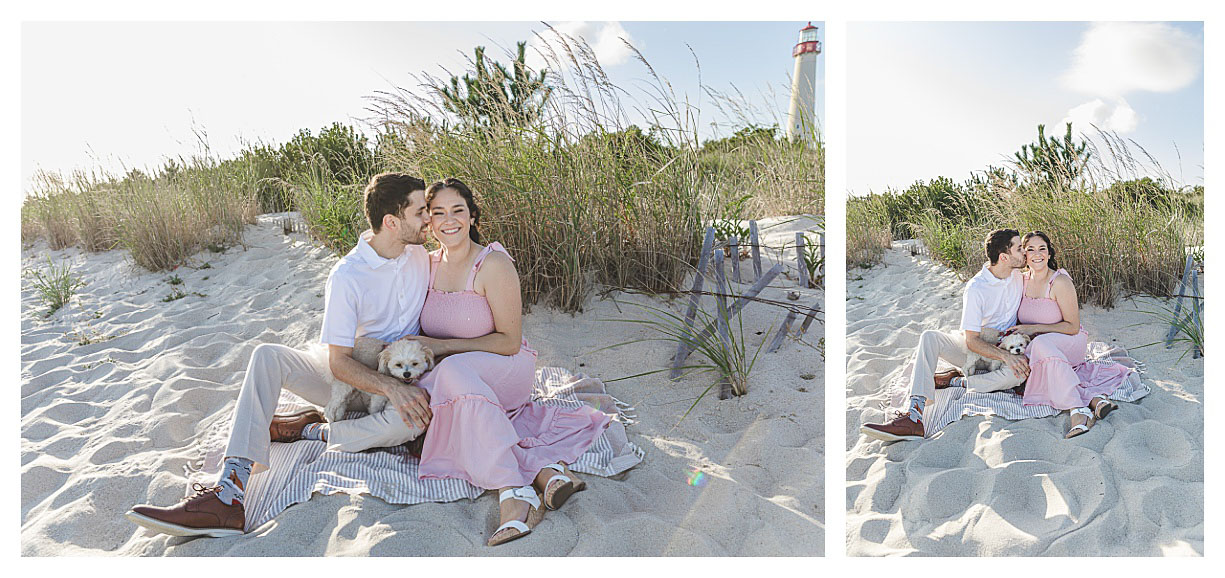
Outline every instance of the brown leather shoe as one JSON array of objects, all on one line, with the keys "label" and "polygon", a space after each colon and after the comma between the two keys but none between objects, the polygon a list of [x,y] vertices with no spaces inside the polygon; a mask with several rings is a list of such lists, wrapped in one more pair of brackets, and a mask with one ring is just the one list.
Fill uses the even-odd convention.
[{"label": "brown leather shoe", "polygon": [[920,440],[924,439],[925,432],[922,424],[911,420],[908,413],[896,412],[894,419],[887,423],[881,424],[862,424],[860,430],[862,434],[877,439],[889,442],[908,440]]},{"label": "brown leather shoe", "polygon": [[310,408],[286,415],[275,415],[270,425],[270,436],[272,442],[291,443],[302,439],[302,431],[306,425],[325,421],[323,414],[316,409]]},{"label": "brown leather shoe", "polygon": [[951,380],[955,377],[962,377],[963,375],[961,371],[955,368],[934,374],[935,390],[949,388]]},{"label": "brown leather shoe", "polygon": [[196,494],[171,507],[159,507],[148,505],[137,505],[125,514],[126,518],[139,525],[154,531],[177,536],[198,536],[221,537],[244,534],[245,514],[244,506],[239,502],[227,505],[216,496],[221,486],[207,487],[197,483],[192,485]]}]

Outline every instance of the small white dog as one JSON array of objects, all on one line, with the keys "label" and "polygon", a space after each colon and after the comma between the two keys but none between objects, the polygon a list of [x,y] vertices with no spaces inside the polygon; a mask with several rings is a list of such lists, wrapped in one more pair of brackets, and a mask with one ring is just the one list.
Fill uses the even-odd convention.
[{"label": "small white dog", "polygon": [[[431,350],[415,340],[404,339],[388,344],[376,338],[356,338],[352,354],[354,359],[380,373],[397,378],[411,385],[434,366],[434,355]],[[363,409],[372,414],[383,411],[388,401],[386,397],[361,391],[334,377],[331,384],[331,399],[324,410],[324,416],[330,424],[342,420],[346,412],[351,408]]]},{"label": "small white dog", "polygon": [[[989,344],[996,345],[1014,355],[1022,355],[1031,340],[1029,336],[1022,333],[1013,333],[1001,338],[1001,333],[994,328],[984,327],[978,335]],[[1004,366],[1003,361],[985,358],[967,348],[967,361],[962,370],[963,375],[967,376],[995,371]]]}]

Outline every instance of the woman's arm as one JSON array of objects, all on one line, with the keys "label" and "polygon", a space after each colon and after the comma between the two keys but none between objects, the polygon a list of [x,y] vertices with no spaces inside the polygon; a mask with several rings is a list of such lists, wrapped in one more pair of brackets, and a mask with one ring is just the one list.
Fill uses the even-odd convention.
[{"label": "woman's arm", "polygon": [[1060,275],[1054,281],[1051,293],[1062,313],[1063,321],[1053,324],[1041,324],[1017,325],[1014,330],[1032,336],[1048,333],[1059,333],[1074,335],[1080,331],[1079,312],[1076,290],[1070,278],[1065,275]]},{"label": "woman's arm", "polygon": [[472,351],[482,351],[504,355],[515,355],[520,351],[522,343],[522,309],[520,285],[516,270],[511,259],[503,253],[491,252],[485,259],[474,281],[474,289],[485,296],[492,312],[495,328],[493,333],[481,337],[466,339],[439,339],[422,336],[411,336],[407,337],[419,341],[431,349],[437,357]]}]

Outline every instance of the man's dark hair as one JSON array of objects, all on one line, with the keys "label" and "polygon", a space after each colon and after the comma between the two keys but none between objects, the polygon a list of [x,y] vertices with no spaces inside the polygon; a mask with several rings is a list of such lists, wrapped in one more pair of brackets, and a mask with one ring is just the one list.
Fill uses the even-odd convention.
[{"label": "man's dark hair", "polygon": [[984,243],[986,255],[991,265],[997,264],[999,256],[1008,251],[1013,238],[1021,236],[1019,231],[1011,229],[1001,229],[990,232],[986,238]]},{"label": "man's dark hair", "polygon": [[426,189],[424,180],[404,173],[388,172],[373,176],[364,191],[364,208],[366,217],[374,233],[380,232],[384,216],[389,214],[398,217],[403,209],[409,204],[409,196],[414,191]]}]

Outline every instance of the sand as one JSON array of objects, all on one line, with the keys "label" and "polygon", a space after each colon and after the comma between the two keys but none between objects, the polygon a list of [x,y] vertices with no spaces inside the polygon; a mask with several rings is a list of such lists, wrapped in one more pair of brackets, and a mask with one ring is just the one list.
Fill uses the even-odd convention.
[{"label": "sand", "polygon": [[[22,251],[22,270],[68,259],[87,284],[68,306],[48,318],[25,279],[21,295],[21,554],[36,556],[69,555],[441,555],[618,556],[821,555],[824,548],[823,359],[816,348],[825,328],[818,322],[801,339],[789,338],[777,353],[761,353],[745,397],[722,401],[709,394],[682,422],[681,417],[712,378],[692,375],[672,384],[663,374],[607,383],[610,393],[635,407],[639,422],[627,428],[629,439],[647,451],[644,462],[615,479],[585,476],[590,488],[549,514],[530,537],[492,549],[483,543],[496,524],[496,498],[491,492],[474,501],[399,506],[369,496],[317,495],[242,537],[185,539],[153,534],[121,516],[135,502],[174,503],[185,493],[185,465],[199,457],[198,443],[211,428],[226,427],[251,352],[260,342],[304,346],[318,339],[326,275],[337,258],[297,233],[284,235],[275,214],[246,229],[245,244],[219,253],[201,252],[173,273],[149,273],[130,264],[122,250],[91,254],[72,249],[51,251],[41,244]],[[684,303],[618,293],[592,300],[584,312],[574,316],[538,307],[524,318],[525,333],[545,365],[561,366],[608,380],[666,366],[673,349],[651,341],[592,353],[607,344],[651,336],[641,325],[600,321],[644,315],[625,302],[646,302],[680,311]],[[754,303],[745,310],[744,327],[753,348],[769,337],[764,330],[782,321],[782,310]],[[763,242],[778,248],[794,243],[794,232],[813,224],[805,220],[763,220]],[[823,293],[780,277],[761,296],[782,301],[789,290],[801,290],[804,305],[823,298]],[[765,256],[794,263],[794,251],[769,250]],[[177,288],[187,296],[163,302]]]},{"label": "sand", "polygon": [[966,417],[923,442],[884,443],[861,436],[859,426],[886,417],[878,405],[889,396],[882,388],[913,353],[922,330],[956,328],[960,317],[962,283],[953,272],[923,255],[912,255],[904,241],[886,253],[883,267],[850,270],[847,285],[847,520],[847,554],[855,556],[906,555],[976,556],[1115,556],[1202,555],[1204,551],[1204,360],[1183,356],[1186,346],[1133,348],[1163,339],[1166,328],[1136,310],[1157,310],[1157,298],[1139,297],[1119,300],[1113,309],[1082,307],[1081,319],[1091,339],[1121,345],[1148,366],[1145,377],[1153,392],[1136,403],[1125,403],[1086,434],[1066,441],[1067,413],[1050,418],[1013,421],[992,417]]}]

